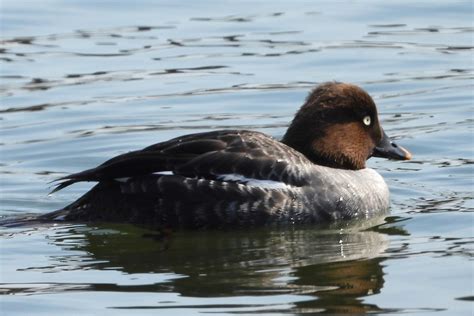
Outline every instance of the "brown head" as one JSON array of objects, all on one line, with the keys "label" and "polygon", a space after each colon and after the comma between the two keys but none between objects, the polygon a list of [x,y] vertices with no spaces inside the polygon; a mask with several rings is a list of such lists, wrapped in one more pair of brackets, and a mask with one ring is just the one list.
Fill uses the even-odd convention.
[{"label": "brown head", "polygon": [[356,170],[365,168],[366,160],[372,156],[383,157],[393,159],[406,160],[412,158],[410,153],[389,140],[379,123],[376,106],[372,98],[363,90],[355,85],[335,82],[330,82],[319,85],[311,92],[303,105],[297,113],[285,135],[282,142],[306,155],[314,163],[331,167]]}]

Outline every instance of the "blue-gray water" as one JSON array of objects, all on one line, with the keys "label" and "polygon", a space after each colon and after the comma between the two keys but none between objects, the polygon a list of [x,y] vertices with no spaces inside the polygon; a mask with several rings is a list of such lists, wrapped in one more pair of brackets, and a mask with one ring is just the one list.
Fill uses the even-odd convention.
[{"label": "blue-gray water", "polygon": [[92,167],[117,154],[187,133],[224,128],[256,129],[280,138],[309,89],[319,82],[337,80],[360,84],[375,98],[385,131],[412,152],[415,158],[407,163],[372,159],[369,164],[384,176],[392,192],[392,214],[380,222],[361,222],[334,228],[311,227],[275,230],[263,229],[229,232],[177,232],[169,243],[148,238],[146,232],[128,225],[65,225],[0,229],[0,312],[5,315],[94,315],[158,314],[164,315],[223,314],[385,313],[406,314],[471,315],[473,308],[473,96],[473,5],[471,1],[256,1],[93,1],[89,0],[47,1],[4,1],[0,4],[1,41],[0,52],[1,74],[0,136],[1,216],[38,214],[61,208],[85,192],[91,185],[81,184],[48,197],[48,182],[62,175]]}]

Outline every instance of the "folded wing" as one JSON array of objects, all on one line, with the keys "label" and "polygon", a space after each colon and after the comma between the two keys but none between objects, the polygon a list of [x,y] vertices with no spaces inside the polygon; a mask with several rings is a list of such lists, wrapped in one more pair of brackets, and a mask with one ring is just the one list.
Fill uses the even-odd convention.
[{"label": "folded wing", "polygon": [[306,184],[311,164],[302,154],[262,133],[247,131],[232,130],[230,131],[218,131],[194,134],[176,138],[147,147],[142,150],[134,151],[117,156],[94,168],[66,176],[56,180],[60,182],[52,193],[62,189],[74,183],[82,181],[92,181],[99,182],[110,181],[122,178],[133,178],[161,172],[171,172],[176,175],[195,178],[213,179],[232,178],[236,179],[240,177],[284,182],[289,185],[300,186]]}]

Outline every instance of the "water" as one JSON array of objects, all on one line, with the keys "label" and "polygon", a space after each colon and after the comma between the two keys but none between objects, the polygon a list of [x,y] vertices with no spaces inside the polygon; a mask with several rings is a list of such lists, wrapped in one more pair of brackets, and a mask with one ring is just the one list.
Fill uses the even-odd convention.
[{"label": "water", "polygon": [[83,194],[91,185],[81,183],[50,197],[48,182],[62,175],[94,166],[112,156],[183,134],[223,128],[256,129],[281,138],[290,119],[314,84],[332,79],[360,84],[375,98],[385,131],[412,152],[415,158],[407,163],[372,159],[368,164],[382,174],[392,190],[392,210],[389,218],[339,227],[299,227],[275,230],[264,229],[228,232],[180,232],[164,240],[136,227],[125,225],[65,225],[1,229],[0,308],[4,315],[124,314],[143,314],[190,315],[204,313],[225,314],[382,313],[468,315],[473,312],[473,116],[473,7],[470,1],[383,2],[357,1],[217,2],[113,1],[3,1],[1,5],[1,148],[1,216],[45,213],[62,207]]}]

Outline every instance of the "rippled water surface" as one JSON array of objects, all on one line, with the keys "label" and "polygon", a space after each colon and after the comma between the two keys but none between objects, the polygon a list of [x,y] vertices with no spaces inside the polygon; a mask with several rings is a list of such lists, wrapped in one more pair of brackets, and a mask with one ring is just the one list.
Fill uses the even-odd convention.
[{"label": "rippled water surface", "polygon": [[386,132],[412,151],[414,159],[406,163],[372,159],[369,164],[386,178],[392,193],[392,209],[390,217],[333,227],[296,227],[292,229],[260,229],[229,232],[180,232],[167,239],[130,225],[66,225],[1,228],[0,310],[4,315],[131,314],[193,315],[202,313],[229,314],[379,313],[469,315],[473,313],[473,115],[473,6],[471,1],[382,2],[368,1],[234,1],[62,1],[3,1],[0,5],[1,44],[0,48],[1,82],[0,127],[1,217],[38,214],[61,208],[85,192],[91,185],[79,184],[48,197],[51,179],[94,166],[115,155],[187,133],[226,128],[256,129],[280,138],[311,87],[323,81],[336,80],[360,84],[375,98]]}]

